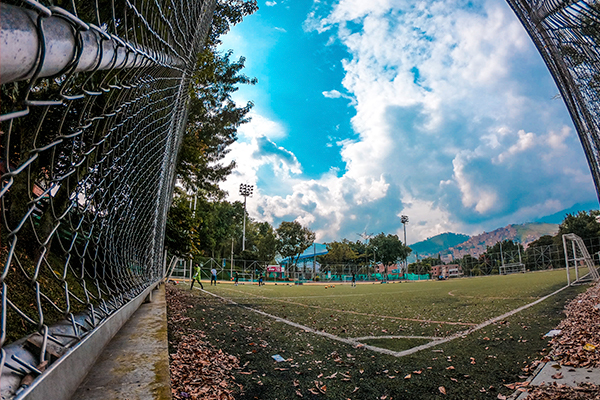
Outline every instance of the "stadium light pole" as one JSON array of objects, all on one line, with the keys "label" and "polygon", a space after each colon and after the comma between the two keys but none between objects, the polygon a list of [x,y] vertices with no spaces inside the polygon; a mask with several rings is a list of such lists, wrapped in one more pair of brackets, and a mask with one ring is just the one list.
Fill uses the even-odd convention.
[{"label": "stadium light pole", "polygon": [[242,251],[246,250],[245,249],[245,237],[246,217],[246,203],[247,197],[252,196],[252,194],[254,186],[252,185],[244,184],[240,184],[239,192],[244,198],[244,205],[243,226],[243,230]]},{"label": "stadium light pole", "polygon": [[[401,223],[403,224],[404,230],[404,246],[407,246],[406,237],[406,223],[410,222],[408,216],[404,215],[401,215]],[[405,267],[407,273],[407,258],[405,258]]]}]

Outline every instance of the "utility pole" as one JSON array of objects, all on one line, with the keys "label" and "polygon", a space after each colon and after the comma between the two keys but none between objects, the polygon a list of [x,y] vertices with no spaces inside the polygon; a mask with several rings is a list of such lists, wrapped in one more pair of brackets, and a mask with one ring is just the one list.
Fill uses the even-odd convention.
[{"label": "utility pole", "polygon": [[243,226],[243,230],[242,251],[246,250],[245,249],[245,237],[246,217],[246,203],[247,197],[252,196],[252,194],[254,186],[252,185],[244,184],[240,184],[239,192],[244,198],[244,205]]}]

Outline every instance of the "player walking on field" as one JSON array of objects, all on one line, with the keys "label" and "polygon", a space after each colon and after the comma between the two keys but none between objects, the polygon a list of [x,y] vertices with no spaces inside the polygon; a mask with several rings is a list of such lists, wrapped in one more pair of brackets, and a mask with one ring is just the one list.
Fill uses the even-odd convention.
[{"label": "player walking on field", "polygon": [[200,282],[201,274],[201,270],[198,264],[196,264],[194,270],[194,275],[192,278],[192,280],[190,290],[192,290],[195,282],[197,281],[200,285],[202,290],[203,290],[203,286],[201,280]]},{"label": "player walking on field", "polygon": [[352,281],[351,285],[352,287],[356,287],[356,275],[353,271],[352,276]]},{"label": "player walking on field", "polygon": [[215,286],[217,285],[217,272],[215,268],[212,268],[211,271],[211,280],[210,284],[212,287],[213,281]]}]

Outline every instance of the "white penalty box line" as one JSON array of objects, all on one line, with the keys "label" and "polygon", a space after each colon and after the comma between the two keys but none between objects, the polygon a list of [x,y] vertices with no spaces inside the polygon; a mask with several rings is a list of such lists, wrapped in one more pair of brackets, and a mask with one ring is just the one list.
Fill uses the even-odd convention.
[{"label": "white penalty box line", "polygon": [[[502,320],[540,303],[569,287],[567,285],[535,301],[488,320],[471,328],[461,332],[442,338],[422,336],[369,336],[353,338],[344,338],[325,332],[316,330],[301,324],[255,309],[251,307],[242,305],[234,301],[221,296],[199,288],[196,289],[229,303],[246,309],[277,321],[305,331],[306,332],[321,336],[350,345],[356,348],[364,348],[379,353],[399,357],[407,356],[432,347],[460,338],[464,338],[468,335],[483,328]],[[395,351],[366,344],[360,342],[360,340],[385,339],[402,339],[423,339],[432,340],[431,342],[402,351]]]}]

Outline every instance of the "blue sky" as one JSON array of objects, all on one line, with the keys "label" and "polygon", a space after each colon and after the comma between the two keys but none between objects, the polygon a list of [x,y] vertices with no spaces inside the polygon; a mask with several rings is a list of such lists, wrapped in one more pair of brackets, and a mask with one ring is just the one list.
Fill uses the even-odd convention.
[{"label": "blue sky", "polygon": [[448,231],[473,235],[512,223],[529,222],[581,203],[583,208],[598,207],[594,187],[576,132],[555,85],[533,44],[504,0],[467,1],[463,0],[259,0],[259,11],[239,24],[224,39],[223,49],[232,49],[235,56],[246,56],[246,74],[258,78],[257,86],[243,88],[233,96],[240,105],[253,100],[252,121],[239,129],[239,141],[233,145],[229,156],[237,161],[237,169],[222,186],[230,195],[230,200],[239,200],[239,183],[255,184],[255,194],[247,203],[251,217],[277,225],[282,221],[297,220],[316,232],[318,242],[346,239],[357,240],[360,233],[401,233],[400,214],[409,215],[408,244]]}]

